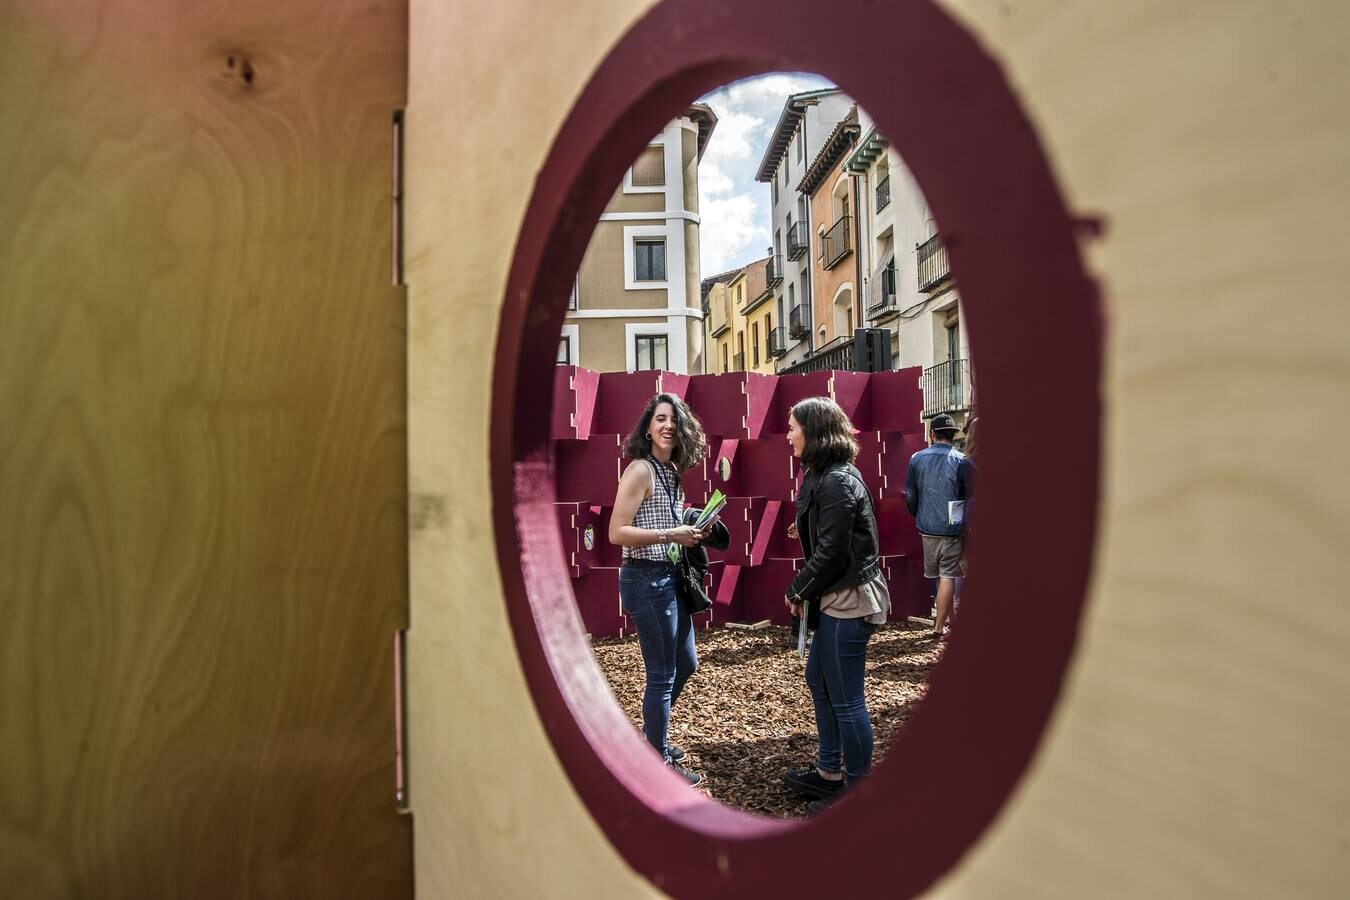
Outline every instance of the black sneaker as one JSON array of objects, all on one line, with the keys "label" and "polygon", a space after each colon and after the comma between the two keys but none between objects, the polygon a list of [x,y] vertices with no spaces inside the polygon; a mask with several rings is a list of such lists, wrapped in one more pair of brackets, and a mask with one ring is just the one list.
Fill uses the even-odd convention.
[{"label": "black sneaker", "polygon": [[667,749],[670,760],[674,762],[678,762],[684,759],[686,755],[686,751],[681,747],[672,743],[667,745]]},{"label": "black sneaker", "polygon": [[815,767],[801,770],[790,770],[783,775],[783,781],[785,785],[803,795],[820,799],[832,798],[843,789],[845,783],[843,779],[832,781],[821,776]]},{"label": "black sneaker", "polygon": [[835,804],[842,798],[844,791],[840,790],[830,797],[814,800],[808,804],[808,811],[812,813],[818,813]]},{"label": "black sneaker", "polygon": [[683,778],[692,786],[698,786],[704,778],[700,774],[689,770],[672,762],[669,766],[675,773]]}]

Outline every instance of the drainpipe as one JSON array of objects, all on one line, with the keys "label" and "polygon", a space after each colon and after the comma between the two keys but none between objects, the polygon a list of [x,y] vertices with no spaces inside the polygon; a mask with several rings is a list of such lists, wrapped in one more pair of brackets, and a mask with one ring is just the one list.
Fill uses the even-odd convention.
[{"label": "drainpipe", "polygon": [[854,296],[855,314],[854,318],[855,330],[863,327],[863,280],[865,271],[870,271],[870,266],[866,266],[863,256],[865,246],[870,252],[870,241],[864,233],[865,225],[862,215],[862,187],[865,183],[865,177],[854,174],[850,176],[853,188],[854,210],[854,220],[857,225],[857,246],[855,250],[855,285]]},{"label": "drainpipe", "polygon": [[[815,349],[814,318],[814,307],[816,292],[814,281],[814,268],[811,261],[812,253],[808,250],[806,271],[810,297],[810,303],[802,303],[807,323],[808,356],[814,353]],[[803,156],[804,161],[812,158],[807,137],[807,127],[808,115],[810,106],[803,105],[801,123]],[[811,198],[807,197],[807,208],[808,218],[811,218]],[[809,225],[808,235],[814,234],[814,222]]]}]

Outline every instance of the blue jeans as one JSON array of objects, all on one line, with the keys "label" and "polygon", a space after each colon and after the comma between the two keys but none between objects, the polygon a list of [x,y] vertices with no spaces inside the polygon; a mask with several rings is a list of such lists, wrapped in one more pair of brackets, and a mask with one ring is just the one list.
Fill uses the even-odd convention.
[{"label": "blue jeans", "polygon": [[826,613],[821,615],[804,675],[812,695],[819,740],[817,764],[822,772],[836,773],[841,771],[841,757],[846,766],[843,770],[850,781],[870,775],[873,753],[873,732],[863,690],[867,642],[876,628],[861,618],[840,620]]},{"label": "blue jeans", "polygon": [[635,627],[644,663],[646,682],[643,698],[643,731],[648,742],[669,762],[668,736],[670,712],[687,680],[698,668],[690,614],[678,602],[674,569],[624,565],[619,572],[619,588],[622,606]]}]

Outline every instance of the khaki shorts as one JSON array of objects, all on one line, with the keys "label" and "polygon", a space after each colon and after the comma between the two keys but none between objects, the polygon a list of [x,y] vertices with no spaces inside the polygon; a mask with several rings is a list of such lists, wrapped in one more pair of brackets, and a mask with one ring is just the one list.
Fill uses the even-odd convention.
[{"label": "khaki shorts", "polygon": [[959,536],[934,536],[921,534],[924,552],[924,577],[935,578],[943,577],[952,578],[965,576],[965,565],[963,553],[963,538]]}]

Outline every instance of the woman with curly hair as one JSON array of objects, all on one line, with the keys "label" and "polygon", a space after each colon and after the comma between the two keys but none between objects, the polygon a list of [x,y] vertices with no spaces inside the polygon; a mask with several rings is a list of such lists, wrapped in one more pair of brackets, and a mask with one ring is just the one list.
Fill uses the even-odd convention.
[{"label": "woman with curly hair", "polygon": [[679,747],[668,743],[670,713],[685,683],[698,667],[691,617],[678,599],[676,566],[669,553],[670,547],[693,548],[711,533],[711,525],[702,531],[684,523],[684,497],[680,482],[680,473],[704,460],[708,447],[700,422],[681,398],[662,392],[651,399],[624,445],[624,456],[633,461],[621,476],[608,532],[610,542],[623,547],[623,562],[618,580],[622,606],[636,628],[646,676],[643,705],[643,733],[665,762],[694,786],[701,782],[701,776],[678,765],[686,753]]},{"label": "woman with curly hair", "polygon": [[871,774],[874,735],[863,693],[867,643],[878,625],[884,624],[891,607],[888,589],[879,565],[877,524],[871,496],[853,462],[860,450],[847,414],[831,399],[816,396],[797,403],[790,413],[787,439],[805,471],[796,503],[795,527],[806,561],[787,589],[785,603],[797,615],[808,602],[809,623],[816,631],[804,675],[812,697],[818,733],[818,755],[814,766],[784,774],[785,785],[814,800],[810,808],[816,812]]}]

